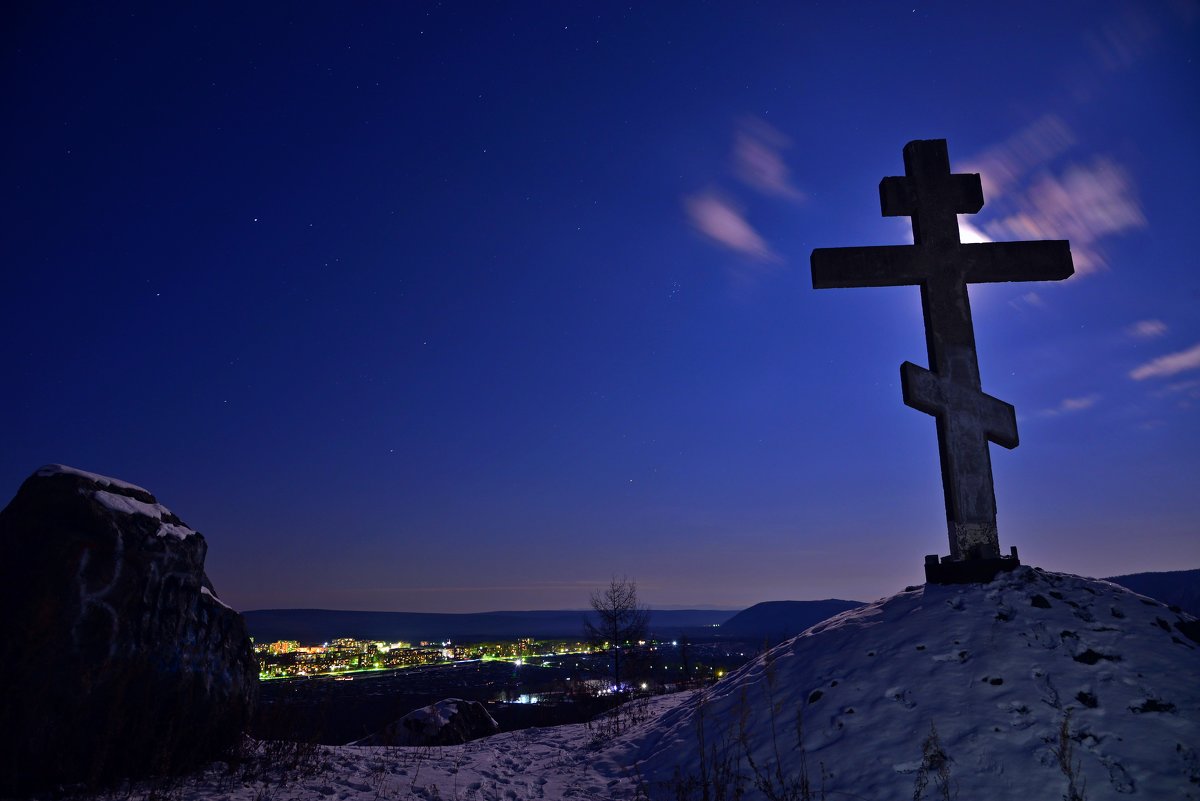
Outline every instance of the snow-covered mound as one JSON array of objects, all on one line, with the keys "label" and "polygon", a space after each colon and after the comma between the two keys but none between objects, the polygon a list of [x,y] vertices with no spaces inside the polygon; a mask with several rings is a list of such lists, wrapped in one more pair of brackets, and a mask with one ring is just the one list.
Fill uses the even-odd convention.
[{"label": "snow-covered mound", "polygon": [[[1069,792],[1063,762],[1071,766],[1089,798],[1200,799],[1200,647],[1183,633],[1190,618],[1111,583],[1023,567],[986,585],[920,586],[818,624],[668,712],[656,724],[606,753],[609,766],[634,765],[654,796],[672,797],[682,778],[702,781],[726,765],[753,778],[755,765],[776,787],[797,782],[805,763],[816,798],[822,782],[829,798],[894,799],[911,796],[917,780],[928,781],[928,795],[935,796],[938,767],[944,762],[951,786],[963,799],[1058,799]],[[1061,737],[1066,721],[1070,754],[1064,753]],[[798,745],[797,723],[802,725],[803,755]],[[937,747],[928,739],[936,727]],[[765,797],[751,789],[747,798]]]}]

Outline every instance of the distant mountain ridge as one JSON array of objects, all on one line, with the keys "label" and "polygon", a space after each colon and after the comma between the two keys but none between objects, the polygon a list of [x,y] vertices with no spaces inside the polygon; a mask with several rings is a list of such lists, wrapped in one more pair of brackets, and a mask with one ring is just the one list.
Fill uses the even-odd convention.
[{"label": "distant mountain ridge", "polygon": [[817,623],[842,612],[862,606],[864,602],[836,599],[811,601],[778,601],[762,602],[738,613],[721,625],[718,631],[723,638],[755,640],[764,640],[771,646],[798,634]]},{"label": "distant mountain ridge", "polygon": [[[256,641],[295,640],[308,643],[324,642],[339,636],[387,640],[428,641],[526,637],[583,637],[584,610],[502,611],[464,614],[354,611],[310,609],[251,610],[243,613],[250,633]],[[836,599],[810,601],[765,601],[736,613],[727,610],[679,609],[652,610],[650,622],[652,635],[663,638],[710,629],[708,633],[731,639],[779,642],[837,614],[861,606],[864,602]],[[1105,579],[1200,617],[1200,569],[1180,571],[1152,572],[1116,576]]]},{"label": "distant mountain ridge", "polygon": [[[522,637],[548,638],[552,637],[583,638],[585,610],[502,611],[481,613],[429,613],[296,609],[254,610],[243,613],[250,633],[258,643],[292,639],[304,643],[325,642],[338,637],[347,637],[409,642]],[[726,610],[651,610],[650,629],[652,634],[663,637],[720,625],[736,613]]]},{"label": "distant mountain ridge", "polygon": [[1153,598],[1171,606],[1177,606],[1195,617],[1200,617],[1200,569],[1138,573],[1111,577],[1104,579],[1120,585],[1137,593]]}]

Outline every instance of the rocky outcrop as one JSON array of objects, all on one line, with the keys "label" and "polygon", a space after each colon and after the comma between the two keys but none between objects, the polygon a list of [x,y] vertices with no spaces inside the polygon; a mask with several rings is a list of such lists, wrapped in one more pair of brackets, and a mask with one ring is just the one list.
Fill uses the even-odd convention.
[{"label": "rocky outcrop", "polygon": [[461,744],[473,740],[499,733],[499,726],[480,702],[450,698],[413,711],[386,727],[382,731],[353,744],[363,745],[436,746]]},{"label": "rocky outcrop", "polygon": [[242,617],[218,598],[203,569],[207,546],[203,538],[141,487],[54,464],[41,469],[23,483],[15,498],[0,514],[0,676],[5,698],[0,729],[0,796],[63,784],[97,784],[128,775],[186,769],[216,756],[238,739],[249,718],[257,692],[257,665]]}]

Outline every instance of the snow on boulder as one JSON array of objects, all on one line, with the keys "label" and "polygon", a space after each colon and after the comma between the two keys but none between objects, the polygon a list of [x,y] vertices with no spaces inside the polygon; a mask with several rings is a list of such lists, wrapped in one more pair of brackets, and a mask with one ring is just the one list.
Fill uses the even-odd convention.
[{"label": "snow on boulder", "polygon": [[500,731],[499,726],[480,702],[449,698],[413,711],[389,725],[376,734],[353,743],[353,745],[374,746],[432,746],[455,745],[496,734]]},{"label": "snow on boulder", "polygon": [[3,724],[0,728],[0,796],[68,783],[94,784],[137,773],[181,769],[214,757],[241,736],[257,694],[257,662],[241,616],[219,600],[203,569],[207,547],[205,539],[141,487],[56,464],[41,469],[23,483],[15,497],[0,515],[0,686],[4,687]]},{"label": "snow on boulder", "polygon": [[814,797],[892,800],[911,796],[923,785],[923,797],[942,797],[939,783],[947,782],[955,797],[995,801],[1069,797],[1069,773],[1088,798],[1173,799],[1200,798],[1200,651],[1193,618],[1111,583],[1022,567],[985,585],[926,585],[841,614],[780,645],[609,749],[603,759],[614,773],[637,771],[654,797],[674,798],[689,786],[698,798],[704,782],[730,790],[740,773],[747,799],[782,796],[800,787],[805,771]]}]

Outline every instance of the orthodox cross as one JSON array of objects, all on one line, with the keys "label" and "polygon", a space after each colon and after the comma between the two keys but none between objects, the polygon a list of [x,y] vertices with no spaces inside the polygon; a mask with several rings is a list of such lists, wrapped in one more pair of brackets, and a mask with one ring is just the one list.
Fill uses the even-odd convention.
[{"label": "orthodox cross", "polygon": [[1015,546],[1010,557],[1001,557],[997,528],[993,480],[988,441],[1010,449],[1018,445],[1014,407],[982,392],[967,289],[968,283],[1063,280],[1074,273],[1069,244],[1066,240],[961,244],[956,214],[976,214],[984,204],[979,174],[951,174],[945,140],[910,141],[903,149],[905,176],[883,178],[879,186],[882,216],[910,216],[912,221],[914,245],[814,249],[811,256],[813,288],[865,287],[918,285],[921,292],[929,365],[928,370],[907,361],[900,366],[904,403],[936,418],[951,556],[926,558],[926,580],[947,583],[990,580],[998,572],[1019,565]]}]

